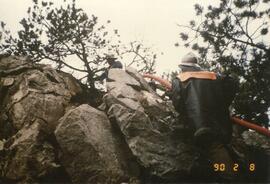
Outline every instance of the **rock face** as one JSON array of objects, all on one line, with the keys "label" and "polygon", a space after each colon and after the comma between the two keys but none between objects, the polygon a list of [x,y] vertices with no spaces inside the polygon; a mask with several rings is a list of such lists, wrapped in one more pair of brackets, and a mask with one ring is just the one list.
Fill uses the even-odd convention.
[{"label": "rock face", "polygon": [[176,113],[172,107],[164,102],[164,101],[151,90],[147,86],[146,82],[142,83],[143,79],[130,77],[133,76],[138,76],[138,73],[128,67],[126,71],[119,69],[111,69],[109,72],[109,82],[107,82],[108,94],[103,98],[108,107],[108,114],[112,122],[116,124],[124,135],[126,141],[131,150],[133,155],[137,157],[138,161],[143,168],[149,178],[161,178],[165,180],[170,180],[175,181],[182,178],[183,179],[187,177],[189,169],[196,154],[196,150],[188,139],[176,139],[177,136],[183,135],[184,127],[176,121]]},{"label": "rock face", "polygon": [[5,141],[3,150],[1,154],[2,158],[0,168],[2,177],[7,181],[21,181],[29,182],[37,180],[45,180],[49,177],[58,177],[64,173],[57,161],[57,150],[55,150],[53,131],[58,123],[58,119],[64,115],[66,108],[72,107],[71,98],[82,91],[76,80],[70,75],[58,72],[47,65],[35,65],[30,63],[27,58],[7,57],[9,58],[2,58],[0,62],[0,77],[1,81],[0,86],[0,139]]},{"label": "rock face", "polygon": [[53,144],[49,140],[49,136],[42,131],[47,131],[43,124],[46,122],[41,122],[41,120],[36,120],[33,124],[24,126],[21,130],[16,133],[5,145],[6,149],[2,153],[4,156],[2,161],[1,174],[5,179],[4,181],[9,182],[21,181],[26,182],[34,182],[36,178],[40,181],[61,181],[59,177],[62,177],[63,172],[64,172],[59,164],[57,164],[56,158],[57,156],[54,149]]},{"label": "rock face", "polygon": [[[132,164],[121,151],[121,150],[126,148],[121,147],[121,143],[117,138],[112,129],[113,129],[105,113],[98,110],[88,105],[82,105],[69,111],[60,119],[59,124],[55,132],[56,138],[60,146],[62,152],[60,158],[59,158],[61,162],[66,169],[71,178],[72,182],[77,183],[118,183],[126,181],[129,181],[128,175],[133,174],[128,171],[132,168]],[[134,168],[139,166],[133,165]]]},{"label": "rock face", "polygon": [[[103,97],[103,105],[98,109],[86,104],[84,95],[82,100],[80,95],[85,92],[77,81],[69,74],[57,71],[46,65],[32,64],[27,58],[9,57],[0,57],[0,183],[128,183],[155,183],[204,181],[204,180],[195,180],[198,174],[194,168],[199,152],[193,142],[191,130],[186,122],[181,122],[170,101],[164,101],[155,93],[141,75],[131,68],[125,70],[115,69],[110,69],[107,84],[108,93]],[[255,164],[256,170],[247,172],[243,171],[235,181],[250,182],[269,182],[269,171],[270,143],[269,139],[254,132],[245,131],[244,133],[235,135],[231,145],[228,145],[236,161],[242,170],[248,170],[251,164]],[[208,177],[205,181],[215,181],[216,180]],[[96,99],[89,99],[89,104]]]},{"label": "rock face", "polygon": [[[26,124],[37,119],[44,120],[53,130],[55,127],[58,119],[65,113],[65,109],[69,104],[71,97],[80,92],[81,89],[77,82],[70,76],[62,75],[57,72],[49,66],[40,66],[32,65],[26,61],[14,58],[3,58],[0,63],[1,77],[1,98],[2,102],[1,105],[5,104],[5,108],[1,112],[2,118],[12,121],[12,124],[6,125],[1,124],[1,126],[9,126],[9,128],[0,128],[14,133],[21,129]],[[7,136],[3,133],[1,138],[6,138]]]}]

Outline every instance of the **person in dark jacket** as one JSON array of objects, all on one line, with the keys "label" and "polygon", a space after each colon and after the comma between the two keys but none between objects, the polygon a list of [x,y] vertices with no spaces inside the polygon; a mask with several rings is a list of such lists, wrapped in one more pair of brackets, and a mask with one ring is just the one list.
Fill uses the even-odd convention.
[{"label": "person in dark jacket", "polygon": [[[172,99],[174,107],[179,113],[181,118],[191,126],[194,130],[194,139],[196,144],[206,152],[213,164],[214,163],[227,163],[227,167],[232,167],[232,161],[227,150],[226,150],[225,145],[231,141],[232,125],[230,120],[229,107],[235,95],[237,84],[233,78],[227,75],[222,76],[212,72],[202,70],[198,63],[197,57],[192,53],[188,53],[182,60],[179,66],[181,71],[179,75],[172,81]],[[223,173],[225,175],[230,177],[232,173],[228,171]]]},{"label": "person in dark jacket", "polygon": [[103,80],[108,78],[108,73],[109,69],[115,68],[119,68],[122,69],[123,67],[122,63],[119,61],[117,61],[117,58],[112,55],[108,55],[107,57],[106,55],[106,60],[109,65],[109,66],[105,71],[99,78],[100,81],[104,81]]}]

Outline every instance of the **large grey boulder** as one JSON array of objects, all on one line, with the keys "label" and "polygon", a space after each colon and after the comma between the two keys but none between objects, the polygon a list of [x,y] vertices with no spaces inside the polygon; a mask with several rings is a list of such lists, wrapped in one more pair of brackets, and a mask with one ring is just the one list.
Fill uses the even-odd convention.
[{"label": "large grey boulder", "polygon": [[187,136],[185,140],[178,138],[186,135],[187,129],[185,129],[183,124],[179,124],[176,120],[176,113],[171,105],[162,100],[148,85],[146,81],[135,70],[129,69],[126,71],[118,69],[111,69],[109,72],[109,81],[107,82],[108,94],[103,97],[108,109],[107,113],[112,123],[119,127],[122,132],[129,147],[132,153],[138,160],[140,165],[144,168],[142,172],[146,172],[149,178],[161,178],[165,180],[170,180],[174,181],[178,178],[186,178],[189,173],[189,168],[192,164],[194,158],[197,153]]},{"label": "large grey boulder", "polygon": [[131,175],[139,175],[138,167],[135,161],[130,158],[128,152],[123,150],[128,149],[128,148],[122,145],[118,135],[114,131],[105,113],[98,110],[88,105],[82,105],[66,113],[60,120],[60,122],[55,132],[56,138],[61,149],[60,161],[66,169],[73,183],[114,183],[127,182],[132,180]]}]

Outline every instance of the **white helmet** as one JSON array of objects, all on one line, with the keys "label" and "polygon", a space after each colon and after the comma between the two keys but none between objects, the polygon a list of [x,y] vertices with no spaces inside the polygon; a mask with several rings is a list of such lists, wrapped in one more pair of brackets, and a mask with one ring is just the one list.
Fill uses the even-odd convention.
[{"label": "white helmet", "polygon": [[198,64],[198,60],[196,56],[196,55],[191,52],[190,52],[184,56],[181,61],[179,65],[182,66],[191,66],[200,67]]}]

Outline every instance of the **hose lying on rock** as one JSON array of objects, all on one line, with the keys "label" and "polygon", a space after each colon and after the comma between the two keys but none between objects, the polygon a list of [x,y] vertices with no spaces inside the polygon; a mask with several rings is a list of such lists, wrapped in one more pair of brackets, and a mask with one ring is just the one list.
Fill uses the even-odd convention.
[{"label": "hose lying on rock", "polygon": [[[268,137],[270,137],[270,131],[267,129],[250,122],[240,119],[236,117],[231,117],[232,122],[233,122],[237,124],[253,130],[257,131],[257,132],[262,134]],[[169,90],[171,90],[172,86],[170,82],[166,80],[156,76],[149,74],[144,74],[143,77],[152,79],[158,82],[162,85],[166,87]]]}]

